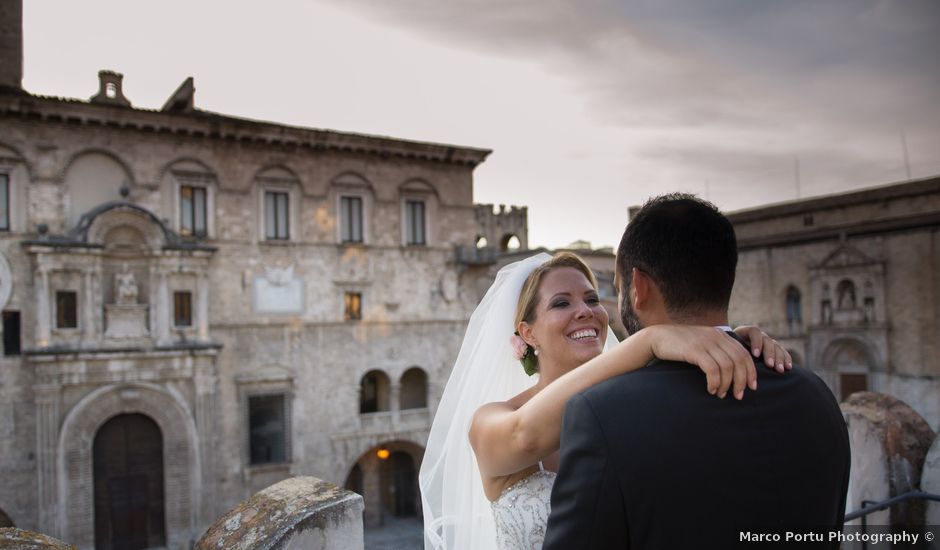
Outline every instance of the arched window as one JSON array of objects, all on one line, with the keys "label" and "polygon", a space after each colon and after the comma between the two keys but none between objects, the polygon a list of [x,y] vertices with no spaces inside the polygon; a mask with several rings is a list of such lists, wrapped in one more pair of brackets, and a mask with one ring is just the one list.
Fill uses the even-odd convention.
[{"label": "arched window", "polygon": [[412,367],[403,374],[401,379],[400,402],[400,407],[402,410],[409,409],[427,408],[427,376],[423,370],[417,367]]},{"label": "arched window", "polygon": [[837,308],[841,310],[847,310],[854,309],[857,307],[855,283],[848,279],[843,279],[837,286],[836,292],[837,298]]},{"label": "arched window", "polygon": [[520,239],[516,235],[512,234],[507,234],[502,237],[500,249],[505,252],[519,249],[521,245]]},{"label": "arched window", "polygon": [[375,370],[367,373],[363,376],[360,385],[360,413],[370,413],[389,410],[389,380],[387,375],[383,372]]},{"label": "arched window", "polygon": [[802,332],[802,318],[801,293],[795,286],[791,285],[786,292],[786,314],[788,330],[791,337]]}]

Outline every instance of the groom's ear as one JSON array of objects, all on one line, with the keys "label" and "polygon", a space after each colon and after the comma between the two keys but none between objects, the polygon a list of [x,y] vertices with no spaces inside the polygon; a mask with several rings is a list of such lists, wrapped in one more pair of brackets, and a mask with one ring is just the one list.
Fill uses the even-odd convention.
[{"label": "groom's ear", "polygon": [[632,289],[632,296],[626,297],[632,301],[633,309],[637,311],[645,309],[650,299],[652,290],[652,281],[648,274],[634,267],[631,274],[632,280],[631,290]]}]

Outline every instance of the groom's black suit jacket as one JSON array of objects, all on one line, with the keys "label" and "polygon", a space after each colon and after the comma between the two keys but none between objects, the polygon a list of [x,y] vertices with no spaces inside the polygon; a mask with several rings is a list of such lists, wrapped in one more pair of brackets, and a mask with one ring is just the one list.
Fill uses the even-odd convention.
[{"label": "groom's black suit jacket", "polygon": [[[782,375],[758,363],[758,390],[746,392],[742,402],[729,396],[722,400],[707,393],[704,375],[698,368],[684,363],[655,361],[645,368],[606,381],[571,398],[566,408],[561,437],[561,465],[552,493],[552,509],[543,550],[600,549],[671,549],[761,547],[741,540],[741,532],[762,533],[807,530],[841,530],[849,473],[850,455],[846,424],[831,391],[815,374],[798,366]],[[799,548],[839,547],[828,543],[815,545],[798,544]]]}]

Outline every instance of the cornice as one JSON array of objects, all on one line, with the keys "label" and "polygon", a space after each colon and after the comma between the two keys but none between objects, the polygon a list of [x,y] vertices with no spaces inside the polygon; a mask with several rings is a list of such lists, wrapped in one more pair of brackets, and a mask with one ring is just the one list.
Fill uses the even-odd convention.
[{"label": "cornice", "polygon": [[251,144],[282,148],[318,151],[339,151],[379,156],[383,158],[404,158],[475,167],[486,159],[492,150],[437,143],[406,140],[389,137],[293,126],[226,115],[196,109],[189,113],[175,113],[130,107],[95,104],[82,100],[27,94],[0,94],[0,117],[18,118],[30,121],[134,131],[146,133]]}]

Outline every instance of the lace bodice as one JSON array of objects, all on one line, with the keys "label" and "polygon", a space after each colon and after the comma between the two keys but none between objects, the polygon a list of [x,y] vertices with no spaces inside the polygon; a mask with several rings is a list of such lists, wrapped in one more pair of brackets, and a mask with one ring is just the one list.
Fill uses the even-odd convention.
[{"label": "lace bodice", "polygon": [[540,462],[540,470],[535,472],[506,488],[492,504],[496,531],[497,549],[502,550],[540,550],[544,540],[548,517],[550,512],[550,500],[552,487],[556,476],[554,472],[544,470]]}]

